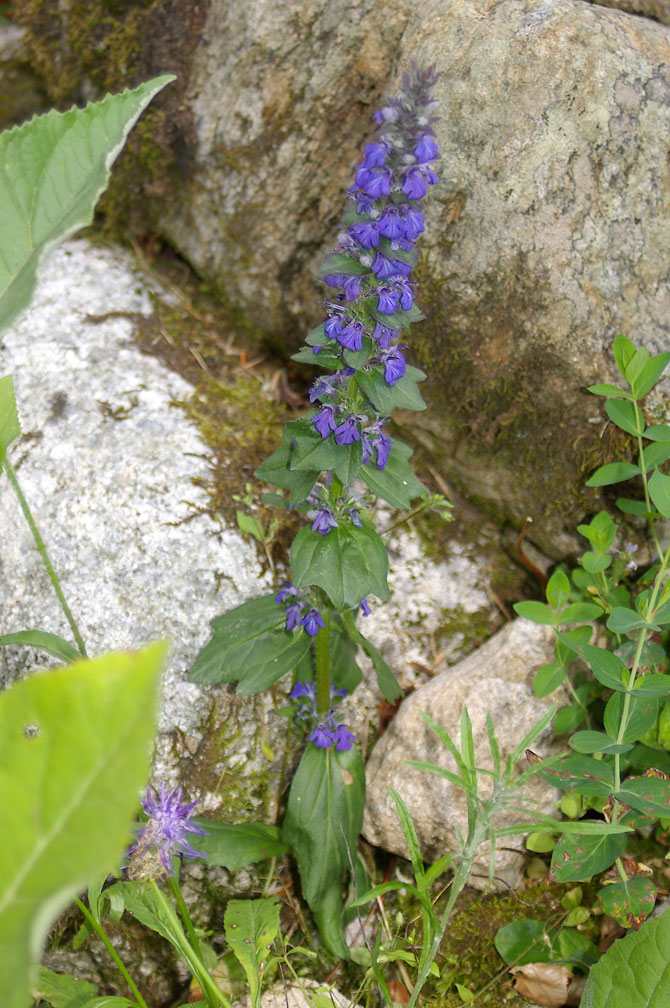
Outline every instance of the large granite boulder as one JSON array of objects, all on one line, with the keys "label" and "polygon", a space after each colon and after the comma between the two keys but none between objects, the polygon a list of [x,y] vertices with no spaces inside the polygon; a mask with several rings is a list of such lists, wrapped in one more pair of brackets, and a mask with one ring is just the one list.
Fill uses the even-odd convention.
[{"label": "large granite boulder", "polygon": [[[664,24],[617,9],[573,0],[429,0],[419,5],[403,0],[309,0],[249,0],[242,5],[216,0],[208,5],[166,0],[154,6],[128,3],[116,19],[84,17],[72,1],[33,0],[18,14],[27,27],[31,49],[55,96],[86,96],[160,72],[177,69],[180,80],[159,97],[132,139],[107,206],[127,230],[150,227],[167,239],[229,300],[242,323],[287,352],[322,315],[314,270],[333,242],[360,145],[370,131],[370,113],[384,94],[393,90],[410,59],[439,65],[441,181],[428,204],[419,299],[429,319],[414,334],[416,353],[429,372],[428,393],[434,407],[417,432],[444,475],[518,527],[528,514],[535,518],[531,538],[554,558],[574,547],[574,520],[595,503],[581,491],[585,474],[622,448],[610,427],[603,432],[601,406],[584,392],[584,385],[611,377],[611,340],[620,330],[656,351],[668,345],[668,142],[670,119],[670,34]],[[627,4],[627,9],[657,15],[652,3]]]}]

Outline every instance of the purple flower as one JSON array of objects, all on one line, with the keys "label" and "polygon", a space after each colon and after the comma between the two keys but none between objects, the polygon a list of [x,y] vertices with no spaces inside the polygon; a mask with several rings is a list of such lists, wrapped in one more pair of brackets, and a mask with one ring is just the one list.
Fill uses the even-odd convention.
[{"label": "purple flower", "polygon": [[342,278],[342,282],[341,285],[343,289],[345,298],[348,302],[356,300],[360,296],[360,292],[362,280],[362,276],[347,276]]},{"label": "purple flower", "polygon": [[359,514],[359,509],[354,507],[345,509],[344,514],[347,514],[349,516],[352,523],[356,528],[361,529],[362,527],[362,523]]},{"label": "purple flower", "polygon": [[321,748],[327,748],[333,743],[333,734],[328,729],[324,723],[319,723],[309,737],[309,741],[313,741],[316,747]]},{"label": "purple flower", "polygon": [[406,368],[406,364],[404,356],[399,350],[393,349],[386,354],[384,361],[384,377],[388,385],[393,386],[405,374]]},{"label": "purple flower", "polygon": [[371,336],[376,340],[380,348],[384,349],[388,348],[392,340],[396,338],[399,334],[398,330],[393,330],[378,322],[375,326]]},{"label": "purple flower", "polygon": [[400,307],[407,312],[413,306],[413,296],[411,284],[412,282],[405,279],[396,281],[395,285],[394,285],[400,299]]},{"label": "purple flower", "polygon": [[414,153],[419,163],[423,163],[428,162],[437,158],[439,153],[437,144],[433,138],[427,134],[423,134],[414,148]]},{"label": "purple flower", "polygon": [[335,274],[329,274],[324,277],[324,282],[328,285],[334,288],[342,285],[347,278],[346,276]]},{"label": "purple flower", "polygon": [[388,315],[394,314],[398,308],[399,300],[399,295],[393,288],[386,286],[379,287],[377,309],[380,313]]},{"label": "purple flower", "polygon": [[372,270],[376,277],[381,280],[400,274],[404,274],[406,270],[412,270],[406,264],[394,259],[389,259],[380,252],[378,252],[372,266]]},{"label": "purple flower", "polygon": [[364,192],[371,198],[375,200],[381,197],[389,194],[391,185],[391,173],[389,169],[383,167],[376,170],[359,169],[356,176],[357,183]]},{"label": "purple flower", "polygon": [[318,633],[319,629],[324,628],[325,624],[319,612],[316,608],[310,608],[307,614],[302,618],[301,622],[306,631],[310,636],[314,636]]},{"label": "purple flower", "polygon": [[370,616],[371,612],[366,596],[361,601],[359,605],[363,616],[365,617]]},{"label": "purple flower", "polygon": [[389,457],[393,441],[381,433],[376,443],[377,463],[377,469],[381,470],[385,468]]},{"label": "purple flower", "polygon": [[411,241],[415,239],[425,230],[424,223],[424,219],[421,213],[409,206],[407,210],[404,223],[404,234],[407,239]]},{"label": "purple flower", "polygon": [[312,531],[317,532],[322,535],[327,535],[331,528],[338,528],[338,523],[334,518],[332,512],[327,507],[323,507],[318,510],[311,526]]},{"label": "purple flower", "polygon": [[332,739],[336,746],[336,751],[349,751],[356,740],[355,737],[343,723],[337,723]]},{"label": "purple flower", "polygon": [[341,346],[351,351],[358,351],[362,349],[362,338],[364,330],[362,324],[356,321],[352,321],[337,335],[337,340]]},{"label": "purple flower", "polygon": [[380,234],[392,240],[396,240],[404,235],[405,231],[402,219],[398,208],[394,207],[388,207],[378,222],[377,227]]},{"label": "purple flower", "polygon": [[363,433],[362,438],[362,463],[364,464],[372,458],[373,446],[368,437],[367,433]]},{"label": "purple flower", "polygon": [[329,395],[333,395],[334,376],[317,378],[309,391],[309,400],[313,403],[322,396]]},{"label": "purple flower", "polygon": [[356,241],[359,245],[368,250],[377,247],[380,241],[380,234],[377,226],[374,222],[370,221],[352,225],[349,229],[349,233]]},{"label": "purple flower", "polygon": [[337,339],[342,330],[342,319],[340,315],[334,315],[329,317],[324,324],[324,331],[327,337],[331,339]]},{"label": "purple flower", "polygon": [[[161,782],[159,798],[155,798],[148,787],[146,797],[142,799],[142,806],[149,820],[140,829],[136,840],[127,853],[130,858],[129,877],[136,879],[157,877],[163,874],[174,875],[172,862],[173,856],[203,858],[205,854],[194,849],[186,838],[188,834],[205,834],[205,830],[189,821],[197,802],[182,804],[182,789],[178,787],[166,795],[165,784]],[[159,853],[162,869],[155,864],[155,852]]]},{"label": "purple flower", "polygon": [[338,445],[348,445],[360,440],[361,438],[357,417],[352,415],[341,424],[335,428],[335,440]]},{"label": "purple flower", "polygon": [[289,699],[296,699],[307,698],[313,701],[315,696],[313,684],[310,682],[306,682],[296,681],[289,695]]},{"label": "purple flower", "polygon": [[382,141],[366,145],[364,152],[364,164],[366,168],[370,169],[374,167],[379,167],[383,166],[390,148],[386,142]]},{"label": "purple flower", "polygon": [[301,624],[302,603],[296,602],[289,605],[286,609],[286,630],[291,631]]},{"label": "purple flower", "polygon": [[337,430],[337,423],[335,419],[335,407],[330,405],[325,405],[312,419],[312,423],[322,438],[328,437],[331,432]]},{"label": "purple flower", "polygon": [[275,602],[278,604],[282,603],[285,599],[299,594],[299,590],[293,586],[290,582],[286,582],[284,586],[280,589],[275,598]]}]

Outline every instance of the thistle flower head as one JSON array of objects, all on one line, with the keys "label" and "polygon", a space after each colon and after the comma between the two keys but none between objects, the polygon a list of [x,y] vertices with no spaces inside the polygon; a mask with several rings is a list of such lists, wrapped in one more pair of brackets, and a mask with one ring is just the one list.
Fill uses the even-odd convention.
[{"label": "thistle flower head", "polygon": [[205,830],[189,821],[198,802],[182,804],[182,790],[180,786],[166,794],[165,784],[161,783],[159,796],[155,798],[150,787],[142,801],[142,806],[148,818],[146,824],[139,829],[137,838],[129,850],[128,877],[139,881],[174,874],[173,857],[201,858],[207,856],[194,849],[188,841],[187,834],[205,834]]}]

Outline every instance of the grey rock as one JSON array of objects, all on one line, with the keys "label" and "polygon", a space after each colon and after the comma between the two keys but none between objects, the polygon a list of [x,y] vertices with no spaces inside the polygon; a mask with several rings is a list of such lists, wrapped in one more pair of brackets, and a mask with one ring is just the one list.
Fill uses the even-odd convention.
[{"label": "grey rock", "polygon": [[666,25],[670,25],[670,0],[589,0],[603,6],[620,10],[626,13],[655,20]]},{"label": "grey rock", "polygon": [[[460,740],[459,728],[462,709],[466,706],[472,722],[476,765],[491,770],[492,764],[487,738],[486,715],[491,713],[502,757],[514,751],[531,727],[546,711],[550,701],[536,699],[532,693],[533,672],[553,657],[553,630],[518,619],[509,623],[469,657],[442,672],[407,698],[374,748],[366,766],[367,790],[363,835],[372,843],[407,858],[408,850],[388,787],[393,787],[405,801],[412,816],[424,859],[431,863],[444,854],[459,851],[457,832],[467,836],[467,813],[464,793],[441,776],[407,767],[407,760],[426,761],[454,772],[457,768],[446,748],[421,717],[423,711],[449,733],[458,747]],[[497,888],[515,887],[520,882],[523,859],[521,838],[504,838],[505,850],[495,853],[495,884]],[[539,778],[531,778],[520,796],[536,804],[530,806],[543,814],[550,813],[558,792]],[[480,889],[488,884],[488,848],[484,846],[469,883]],[[554,749],[549,728],[534,742],[534,749],[544,756]],[[520,822],[518,812],[506,812],[495,821],[499,827]],[[490,779],[482,776],[480,782],[482,796],[490,795]]]}]

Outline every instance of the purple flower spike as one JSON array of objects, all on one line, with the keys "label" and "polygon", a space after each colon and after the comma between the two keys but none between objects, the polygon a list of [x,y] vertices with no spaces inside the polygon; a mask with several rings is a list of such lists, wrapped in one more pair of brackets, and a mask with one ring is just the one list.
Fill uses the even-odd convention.
[{"label": "purple flower spike", "polygon": [[384,141],[380,142],[369,144],[364,148],[364,164],[367,169],[383,166],[387,155],[389,151],[389,145]]},{"label": "purple flower spike", "polygon": [[362,523],[360,518],[358,509],[353,507],[345,509],[344,513],[348,515],[352,523],[356,528],[361,529],[362,527]]},{"label": "purple flower spike", "polygon": [[[140,829],[136,840],[128,852],[130,858],[129,877],[139,879],[174,874],[172,860],[174,856],[197,858],[205,858],[205,854],[194,849],[186,838],[188,834],[205,834],[205,830],[189,821],[197,802],[182,804],[182,789],[178,787],[167,794],[164,783],[160,783],[160,796],[156,799],[149,787],[141,805],[148,818],[147,823]],[[156,863],[155,856],[158,852],[161,868]]]},{"label": "purple flower spike", "polygon": [[411,199],[420,200],[426,195],[428,184],[421,169],[415,166],[408,169],[402,189],[403,192]]},{"label": "purple flower spike", "polygon": [[335,440],[338,445],[348,445],[361,440],[361,434],[358,425],[357,417],[352,415],[341,424],[335,428]]},{"label": "purple flower spike", "polygon": [[418,211],[410,207],[407,211],[404,223],[404,232],[405,238],[411,241],[415,240],[425,229],[423,215]]},{"label": "purple flower spike", "polygon": [[388,207],[379,221],[377,226],[380,234],[392,240],[396,240],[405,235],[405,229],[399,211],[396,207]]},{"label": "purple flower spike", "polygon": [[326,335],[331,339],[337,339],[342,330],[342,318],[338,315],[334,315],[329,317],[324,324],[324,330]]},{"label": "purple flower spike", "polygon": [[337,528],[338,524],[329,508],[323,507],[318,510],[312,524],[311,529],[316,532],[322,535],[327,535],[331,528]]},{"label": "purple flower spike", "polygon": [[[366,194],[371,198],[375,200],[390,193],[391,179],[391,171],[387,168],[380,168],[376,170],[365,171],[357,173],[357,182]],[[358,175],[360,174],[362,182],[358,182]]]},{"label": "purple flower spike", "polygon": [[325,624],[319,612],[316,608],[311,608],[301,622],[309,636],[315,636],[319,630],[325,627]]},{"label": "purple flower spike", "polygon": [[328,437],[331,432],[337,430],[337,423],[335,419],[335,407],[326,404],[312,419],[312,423],[322,438]]},{"label": "purple flower spike", "polygon": [[375,223],[371,221],[361,223],[354,225],[349,228],[349,233],[361,247],[369,250],[378,246],[380,241],[380,234]]},{"label": "purple flower spike", "polygon": [[340,752],[345,751],[349,751],[356,740],[354,735],[344,724],[338,723],[335,728],[335,731],[332,740],[335,743],[336,751]]},{"label": "purple flower spike", "polygon": [[309,737],[309,741],[313,741],[316,747],[321,748],[327,748],[333,743],[333,735],[323,723],[319,723]]}]

